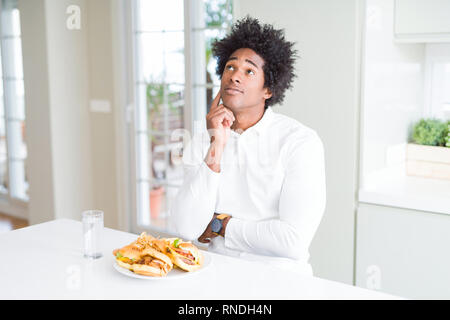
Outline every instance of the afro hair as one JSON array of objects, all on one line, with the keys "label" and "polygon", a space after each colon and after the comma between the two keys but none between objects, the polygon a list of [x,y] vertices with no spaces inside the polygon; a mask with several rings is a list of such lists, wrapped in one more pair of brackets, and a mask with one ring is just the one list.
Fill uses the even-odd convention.
[{"label": "afro hair", "polygon": [[264,59],[264,64],[263,68],[264,74],[264,87],[269,89],[273,95],[265,101],[265,108],[283,102],[286,89],[290,89],[292,85],[292,81],[296,76],[294,72],[294,67],[297,51],[293,49],[294,43],[285,41],[284,30],[275,30],[272,25],[266,24],[261,25],[258,20],[247,16],[233,25],[231,31],[227,36],[220,40],[216,40],[212,45],[212,51],[217,60],[216,74],[221,77],[227,62],[232,53],[241,48],[247,48],[251,49]]}]

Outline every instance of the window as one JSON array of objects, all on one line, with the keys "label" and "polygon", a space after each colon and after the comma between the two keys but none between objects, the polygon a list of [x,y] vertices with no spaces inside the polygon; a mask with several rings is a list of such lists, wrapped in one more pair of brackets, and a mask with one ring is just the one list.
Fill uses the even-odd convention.
[{"label": "window", "polygon": [[25,126],[24,87],[22,61],[20,22],[19,11],[17,7],[17,0],[1,0],[1,16],[0,20],[1,28],[1,80],[0,93],[1,97],[0,102],[0,193],[19,200],[28,201],[28,184],[26,174],[26,166],[27,150],[25,140],[26,133]]},{"label": "window", "polygon": [[133,143],[135,147],[135,177],[136,225],[166,231],[171,228],[167,224],[170,205],[174,199],[183,180],[183,169],[174,158],[179,152],[182,146],[182,140],[176,138],[171,134],[178,129],[186,129],[189,133],[203,125],[208,108],[220,86],[220,81],[215,72],[216,63],[211,54],[211,45],[214,39],[224,36],[232,24],[232,0],[176,0],[168,1],[146,0],[134,0],[132,18],[134,51],[134,79],[135,109]]},{"label": "window", "polygon": [[431,118],[432,117],[444,120],[450,120],[450,44],[427,44],[426,49],[425,78],[425,86],[426,90],[425,97],[425,110],[424,115]]}]

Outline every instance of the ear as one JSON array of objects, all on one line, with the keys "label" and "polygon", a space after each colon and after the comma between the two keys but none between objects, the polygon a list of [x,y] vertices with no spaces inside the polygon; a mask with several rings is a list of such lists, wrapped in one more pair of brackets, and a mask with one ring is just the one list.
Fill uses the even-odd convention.
[{"label": "ear", "polygon": [[264,99],[266,100],[272,97],[272,93],[269,88],[264,88]]}]

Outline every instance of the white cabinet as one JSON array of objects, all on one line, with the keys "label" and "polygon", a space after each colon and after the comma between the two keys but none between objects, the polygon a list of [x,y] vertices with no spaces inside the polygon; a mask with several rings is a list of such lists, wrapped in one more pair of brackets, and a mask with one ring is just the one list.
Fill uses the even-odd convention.
[{"label": "white cabinet", "polygon": [[450,0],[395,0],[394,26],[395,38],[397,42],[411,42],[415,43],[434,42],[450,42]]},{"label": "white cabinet", "polygon": [[403,209],[360,203],[357,214],[356,273],[356,286],[372,289],[413,299],[450,298],[450,215]]}]

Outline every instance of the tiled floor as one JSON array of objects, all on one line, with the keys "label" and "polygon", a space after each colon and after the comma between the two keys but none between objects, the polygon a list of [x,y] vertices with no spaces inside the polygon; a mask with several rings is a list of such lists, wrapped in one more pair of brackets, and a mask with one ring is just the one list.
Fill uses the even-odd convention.
[{"label": "tiled floor", "polygon": [[28,221],[26,220],[13,217],[7,215],[2,213],[0,213],[0,233],[1,233],[21,228],[28,226]]}]

